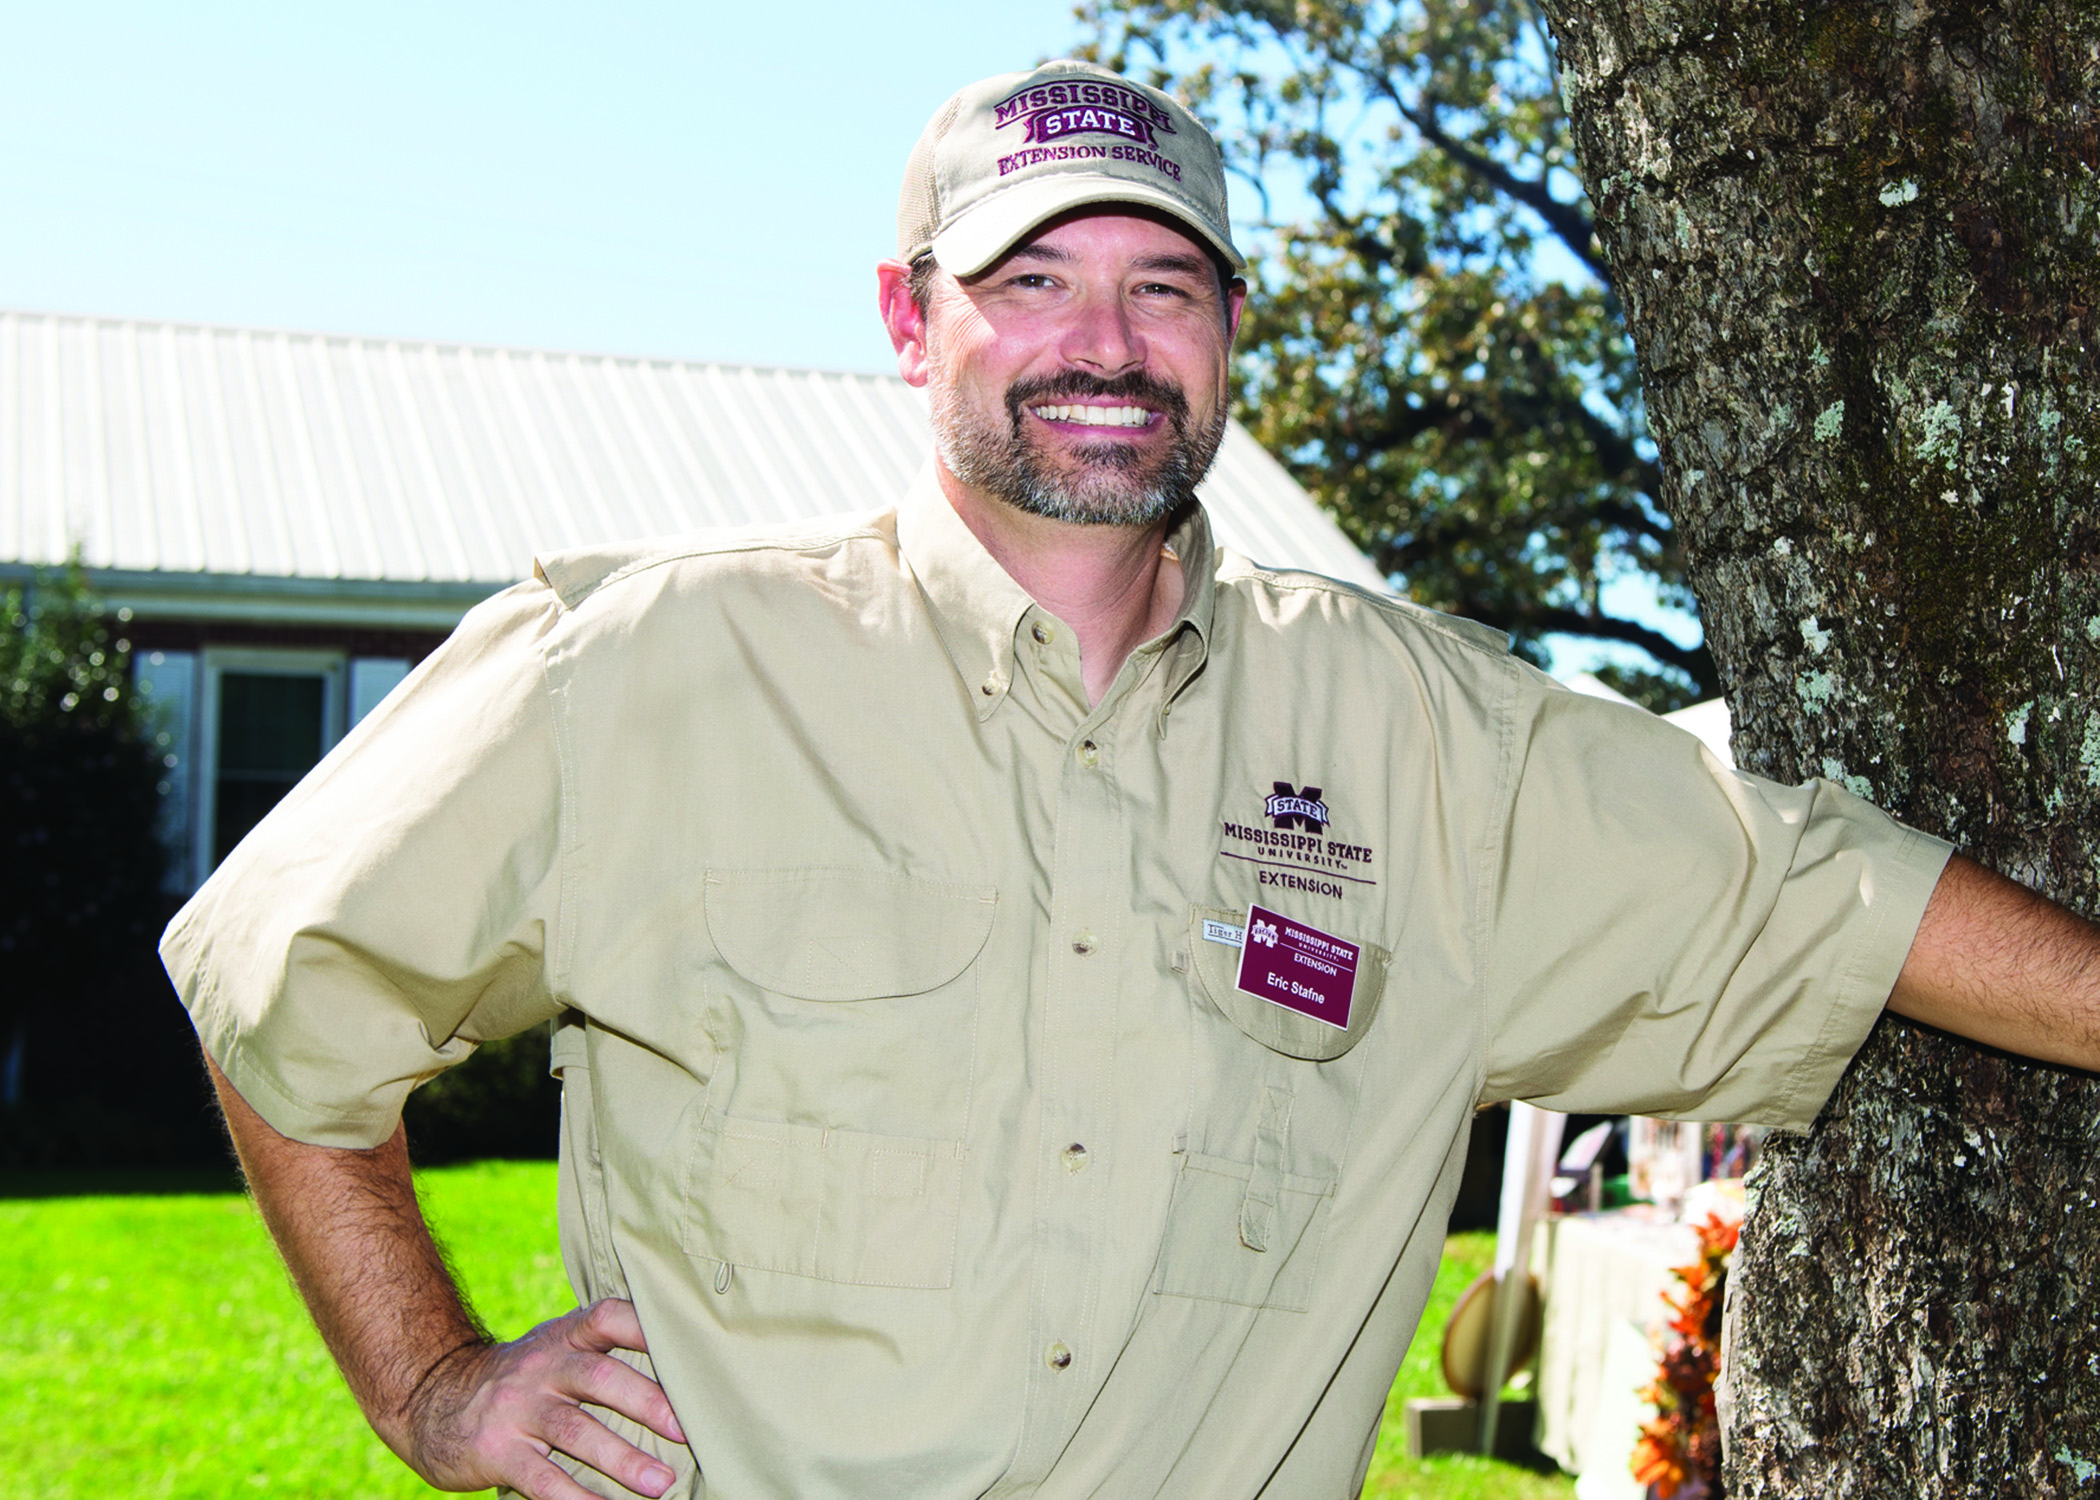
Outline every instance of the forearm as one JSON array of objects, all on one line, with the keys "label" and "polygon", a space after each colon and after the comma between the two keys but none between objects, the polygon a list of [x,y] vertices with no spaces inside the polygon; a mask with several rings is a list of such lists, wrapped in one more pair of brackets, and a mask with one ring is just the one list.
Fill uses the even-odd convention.
[{"label": "forearm", "polygon": [[587,1404],[611,1409],[682,1445],[685,1436],[655,1382],[612,1355],[613,1350],[648,1351],[633,1306],[610,1298],[541,1324],[514,1342],[496,1345],[471,1315],[419,1212],[402,1130],[370,1152],[316,1147],[284,1137],[250,1107],[207,1056],[230,1132],[262,1214],[325,1340],[377,1434],[425,1479],[445,1490],[482,1490],[505,1484],[530,1500],[589,1500],[589,1493],[551,1461],[549,1453],[567,1454],[643,1495],[661,1495],[676,1478],[673,1469],[617,1435],[583,1409]]},{"label": "forearm", "polygon": [[206,1056],[237,1153],[261,1213],[327,1345],[374,1429],[400,1455],[413,1461],[409,1415],[417,1393],[437,1366],[462,1350],[487,1345],[487,1336],[466,1306],[419,1212],[403,1131],[372,1151],[358,1151],[308,1145],[279,1134],[244,1100]]},{"label": "forearm", "polygon": [[2100,1070],[2100,928],[1958,854],[1949,861],[1935,889],[1887,1006],[1901,1015],[2008,1051],[2089,1070]]}]

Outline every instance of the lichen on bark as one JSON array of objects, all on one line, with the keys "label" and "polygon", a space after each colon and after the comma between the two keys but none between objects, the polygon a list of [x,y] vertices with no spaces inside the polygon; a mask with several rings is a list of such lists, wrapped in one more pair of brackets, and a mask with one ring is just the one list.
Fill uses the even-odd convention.
[{"label": "lichen on bark", "polygon": [[[1785,4],[1690,0],[1547,0],[1584,172],[1638,351],[1669,512],[1685,535],[1708,636],[1734,711],[1741,762],[1780,779],[1827,776],[2089,915],[2100,909],[2100,281],[2100,9],[2086,0]],[[2078,1494],[2100,1491],[2100,1315],[2079,1274],[2100,1259],[2100,1087],[2089,1075],[2037,1067],[1885,1020],[1808,1139],[1779,1143],[1760,1184],[1732,1295],[1732,1486],[1739,1495]]]}]

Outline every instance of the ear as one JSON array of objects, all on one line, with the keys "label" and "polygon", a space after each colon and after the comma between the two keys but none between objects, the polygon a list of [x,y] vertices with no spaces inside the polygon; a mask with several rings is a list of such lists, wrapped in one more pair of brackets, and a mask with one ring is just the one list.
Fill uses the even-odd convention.
[{"label": "ear", "polygon": [[1226,329],[1228,349],[1235,340],[1248,294],[1248,286],[1244,279],[1235,276],[1229,281],[1225,292],[1227,325]]},{"label": "ear", "polygon": [[899,373],[910,386],[922,387],[928,382],[926,320],[912,298],[909,282],[910,268],[902,261],[892,259],[880,262],[877,267],[879,310],[897,356]]}]

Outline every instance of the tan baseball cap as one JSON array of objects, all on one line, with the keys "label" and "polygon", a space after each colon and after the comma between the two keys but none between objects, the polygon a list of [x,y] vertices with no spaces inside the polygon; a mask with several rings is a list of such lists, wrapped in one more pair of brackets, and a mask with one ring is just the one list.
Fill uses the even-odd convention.
[{"label": "tan baseball cap", "polygon": [[1172,97],[1089,63],[1059,59],[1030,72],[1000,75],[963,88],[934,114],[909,158],[899,205],[898,254],[907,263],[930,250],[943,268],[960,277],[982,271],[1036,226],[1071,209],[1091,204],[1126,203],[1151,207],[1174,217],[1239,271],[1247,264],[1230,237],[1222,154],[1208,131]]}]

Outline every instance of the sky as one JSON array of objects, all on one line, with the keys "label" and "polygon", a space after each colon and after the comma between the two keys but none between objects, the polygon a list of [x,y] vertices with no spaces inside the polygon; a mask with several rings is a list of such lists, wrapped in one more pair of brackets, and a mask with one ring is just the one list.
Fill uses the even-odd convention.
[{"label": "sky", "polygon": [[875,313],[873,263],[894,251],[895,200],[905,158],[927,117],[962,83],[1067,53],[1081,36],[1069,0],[890,0],[887,4],[544,3],[540,0],[363,0],[357,5],[0,1],[0,308],[871,371],[895,368]]}]

